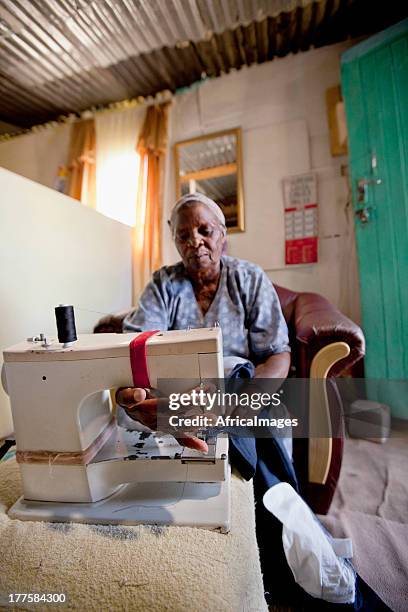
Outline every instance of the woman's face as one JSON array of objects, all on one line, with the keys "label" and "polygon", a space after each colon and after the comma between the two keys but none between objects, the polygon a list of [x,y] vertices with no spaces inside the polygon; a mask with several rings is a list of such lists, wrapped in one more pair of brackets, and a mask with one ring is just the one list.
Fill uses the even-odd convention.
[{"label": "woman's face", "polygon": [[176,247],[181,257],[185,267],[190,273],[205,272],[218,272],[224,239],[224,231],[218,219],[207,206],[198,203],[187,207],[182,208],[177,215],[175,229],[175,241]]}]

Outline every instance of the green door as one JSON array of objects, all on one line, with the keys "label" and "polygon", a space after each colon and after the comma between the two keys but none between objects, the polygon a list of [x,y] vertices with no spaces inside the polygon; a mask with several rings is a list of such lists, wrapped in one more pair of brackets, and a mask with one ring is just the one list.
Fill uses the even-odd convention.
[{"label": "green door", "polygon": [[341,60],[342,88],[345,104],[348,130],[352,188],[358,254],[363,328],[367,343],[365,369],[366,379],[383,379],[400,381],[386,385],[387,391],[380,399],[391,406],[395,417],[408,418],[407,385],[401,382],[408,379],[408,18],[398,24],[359,44],[344,53]]}]

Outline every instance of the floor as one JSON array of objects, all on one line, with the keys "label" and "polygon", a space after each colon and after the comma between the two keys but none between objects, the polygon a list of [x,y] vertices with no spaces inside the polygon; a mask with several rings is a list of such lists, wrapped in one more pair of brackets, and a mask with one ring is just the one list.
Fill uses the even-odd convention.
[{"label": "floor", "polygon": [[390,608],[396,612],[406,612],[408,606],[408,422],[394,420],[390,437],[383,445],[365,440],[346,439],[342,469],[338,486],[329,514],[321,518],[332,534],[338,537],[347,536],[352,538],[354,552],[353,563],[362,577],[380,596]]},{"label": "floor", "polygon": [[[338,537],[352,537],[354,553],[353,562],[357,570],[363,578],[380,596],[394,612],[406,612],[408,606],[408,421],[393,421],[390,438],[383,444],[378,444],[364,440],[350,439],[345,440],[345,449],[341,474],[337,490],[329,514],[320,518],[333,534]],[[280,606],[270,606],[269,612],[302,612],[295,608]]]}]

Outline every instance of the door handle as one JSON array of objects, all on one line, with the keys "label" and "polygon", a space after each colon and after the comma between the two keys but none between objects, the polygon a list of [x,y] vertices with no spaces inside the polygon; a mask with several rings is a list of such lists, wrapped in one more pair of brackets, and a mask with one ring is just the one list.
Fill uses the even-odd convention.
[{"label": "door handle", "polygon": [[373,184],[374,185],[378,185],[382,183],[382,179],[378,178],[376,179],[367,179],[363,178],[358,180],[358,187],[365,185]]},{"label": "door handle", "polygon": [[355,211],[356,218],[357,216],[361,224],[365,224],[370,220],[371,216],[372,207],[370,206],[366,206],[364,207]]},{"label": "door handle", "polygon": [[379,185],[382,183],[382,179],[376,178],[378,179],[370,179],[362,178],[357,181],[357,201],[360,203],[366,203],[368,196],[368,185]]}]

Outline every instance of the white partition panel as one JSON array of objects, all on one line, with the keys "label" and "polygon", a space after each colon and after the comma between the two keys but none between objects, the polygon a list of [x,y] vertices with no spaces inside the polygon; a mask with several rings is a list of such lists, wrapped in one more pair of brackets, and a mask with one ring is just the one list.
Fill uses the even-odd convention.
[{"label": "white partition panel", "polygon": [[[5,347],[42,332],[56,337],[54,307],[59,304],[74,304],[77,332],[82,333],[91,332],[94,325],[103,314],[118,311],[131,306],[131,228],[85,207],[75,200],[20,176],[0,168],[0,367],[2,363],[2,351]],[[0,439],[13,431],[8,398],[0,384]]]}]

